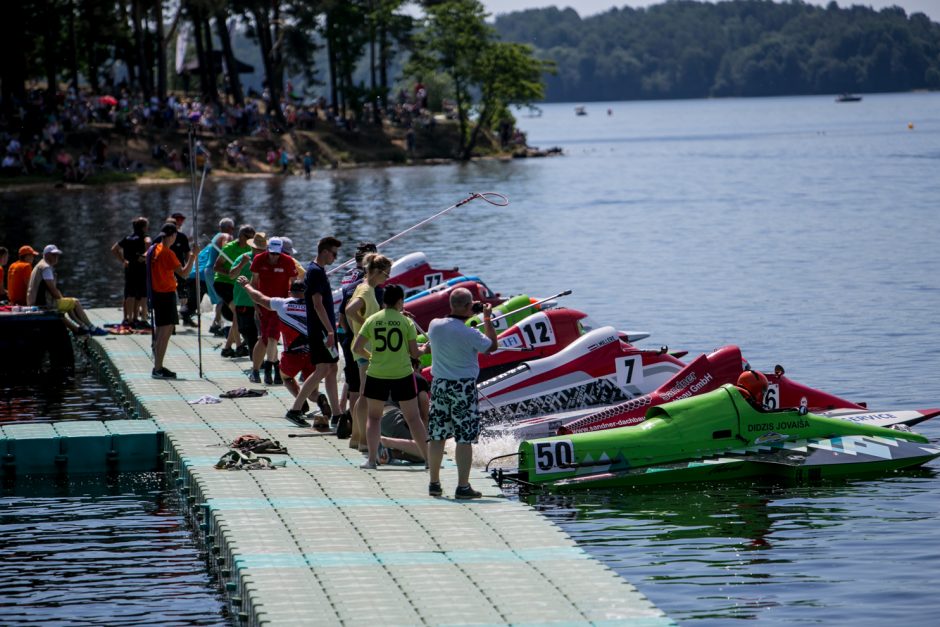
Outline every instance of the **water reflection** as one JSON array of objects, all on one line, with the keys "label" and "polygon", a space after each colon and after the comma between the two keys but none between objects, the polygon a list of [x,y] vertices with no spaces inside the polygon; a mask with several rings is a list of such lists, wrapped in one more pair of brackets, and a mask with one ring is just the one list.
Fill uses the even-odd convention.
[{"label": "water reflection", "polygon": [[15,492],[4,492],[0,499],[0,603],[4,624],[98,624],[227,625],[223,601],[205,571],[205,563],[197,553],[171,491],[160,474],[121,475],[106,482],[103,477],[87,477],[62,484],[46,481],[18,483]]},{"label": "water reflection", "polygon": [[[540,494],[521,497],[578,538],[579,545],[636,584],[652,600],[680,622],[721,625],[731,618],[787,623],[837,616],[853,603],[864,603],[866,608],[888,603],[896,616],[905,616],[918,625],[924,600],[919,607],[899,605],[897,597],[923,582],[925,561],[924,544],[896,539],[913,538],[926,519],[937,519],[937,470],[925,468],[869,481],[833,482],[810,486],[757,485],[730,485],[561,496]],[[853,624],[878,625],[879,610],[871,617],[853,618]],[[882,568],[891,573],[890,583],[882,581]],[[937,581],[935,569],[927,578]],[[928,600],[932,608],[940,607],[936,601]]]}]

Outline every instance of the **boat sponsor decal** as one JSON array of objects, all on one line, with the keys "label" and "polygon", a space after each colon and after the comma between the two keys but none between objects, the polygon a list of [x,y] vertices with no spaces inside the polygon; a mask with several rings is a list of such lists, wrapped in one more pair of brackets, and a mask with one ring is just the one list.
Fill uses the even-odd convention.
[{"label": "boat sponsor decal", "polygon": [[498,343],[501,348],[507,348],[511,349],[523,346],[523,343],[521,339],[518,335],[512,334],[499,339]]},{"label": "boat sponsor decal", "polygon": [[[553,414],[565,411],[601,405],[608,405],[629,400],[630,396],[607,378],[593,380],[587,384],[568,388],[555,392],[516,402],[497,405],[484,397],[480,405],[479,412],[482,420],[487,423],[502,421],[512,421],[523,418]],[[480,388],[485,388],[481,383]]]},{"label": "boat sponsor decal", "polygon": [[574,463],[574,448],[573,443],[569,440],[557,440],[546,442],[536,442],[534,446],[536,474],[542,474],[554,472],[569,471]]},{"label": "boat sponsor decal", "polygon": [[811,424],[803,418],[794,418],[792,419],[781,420],[774,423],[765,423],[747,424],[747,430],[749,433],[756,432],[769,432],[808,428]]},{"label": "boat sponsor decal", "polygon": [[754,439],[754,443],[758,445],[765,444],[780,442],[786,440],[791,436],[770,431],[772,432],[765,433],[765,434]]},{"label": "boat sponsor decal", "polygon": [[609,335],[604,338],[598,342],[591,344],[587,347],[586,352],[591,352],[616,341],[619,341],[619,337],[616,335]]},{"label": "boat sponsor decal", "polygon": [[[567,425],[568,429],[573,433],[587,432],[592,431],[589,427],[624,413],[629,413],[651,405],[652,399],[651,395],[646,394],[611,407],[577,420]],[[608,428],[635,425],[645,420],[645,415],[624,418],[609,424]]]}]

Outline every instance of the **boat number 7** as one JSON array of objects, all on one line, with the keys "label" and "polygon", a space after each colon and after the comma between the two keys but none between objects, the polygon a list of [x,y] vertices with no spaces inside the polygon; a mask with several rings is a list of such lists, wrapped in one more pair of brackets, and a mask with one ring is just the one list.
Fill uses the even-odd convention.
[{"label": "boat number 7", "polygon": [[559,471],[570,470],[574,459],[573,446],[570,440],[556,440],[558,441],[541,442],[535,443],[536,467],[536,473],[540,474]]}]

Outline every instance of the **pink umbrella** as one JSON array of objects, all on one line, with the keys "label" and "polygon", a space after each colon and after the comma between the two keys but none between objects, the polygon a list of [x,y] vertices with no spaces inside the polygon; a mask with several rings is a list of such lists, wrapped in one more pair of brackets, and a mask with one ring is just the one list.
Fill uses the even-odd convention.
[{"label": "pink umbrella", "polygon": [[116,98],[110,95],[107,95],[99,97],[98,102],[103,105],[114,106],[118,104],[118,102]]}]

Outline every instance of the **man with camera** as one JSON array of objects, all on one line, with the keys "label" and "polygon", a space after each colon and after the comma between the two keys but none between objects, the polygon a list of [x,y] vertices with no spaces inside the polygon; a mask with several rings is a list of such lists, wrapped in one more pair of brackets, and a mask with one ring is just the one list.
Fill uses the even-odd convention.
[{"label": "man with camera", "polygon": [[[441,496],[440,471],[445,441],[452,436],[456,442],[456,461],[458,468],[458,485],[454,494],[457,499],[477,499],[482,495],[470,486],[469,477],[472,460],[472,445],[479,437],[480,423],[477,407],[476,379],[479,374],[478,354],[491,352],[497,348],[497,336],[492,323],[492,305],[473,302],[471,292],[463,287],[452,290],[450,297],[451,314],[446,318],[434,319],[428,327],[429,350],[433,350],[431,397],[428,434],[429,469],[430,473],[429,496]],[[466,321],[473,315],[475,308],[483,313],[483,332],[466,325]]]}]

